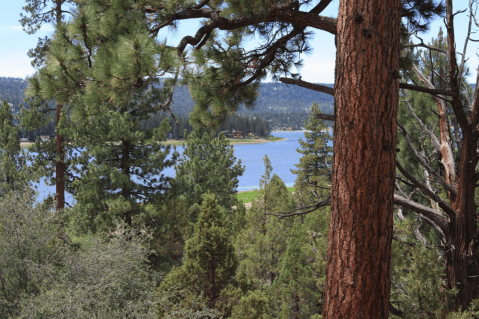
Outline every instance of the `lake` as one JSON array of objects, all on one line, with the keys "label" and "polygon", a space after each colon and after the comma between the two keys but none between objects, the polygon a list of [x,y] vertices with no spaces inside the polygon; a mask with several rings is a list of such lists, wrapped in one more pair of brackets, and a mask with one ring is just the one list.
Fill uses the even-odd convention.
[{"label": "lake", "polygon": [[[265,170],[263,159],[265,155],[268,155],[273,169],[272,173],[277,175],[285,182],[288,187],[293,185],[297,175],[292,174],[290,169],[295,169],[301,155],[296,150],[299,146],[298,140],[305,137],[303,132],[279,132],[271,134],[285,139],[284,140],[259,144],[252,144],[234,145],[234,154],[237,159],[241,159],[242,165],[245,165],[245,172],[239,178],[239,183],[238,190],[240,191],[259,188],[259,181]],[[55,192],[55,186],[49,186],[41,183],[38,184],[39,200],[41,200],[50,194]],[[175,173],[174,168],[165,170],[165,175],[173,177]],[[72,203],[72,195],[67,194],[66,197],[67,202]],[[176,147],[181,153],[184,147]]]}]

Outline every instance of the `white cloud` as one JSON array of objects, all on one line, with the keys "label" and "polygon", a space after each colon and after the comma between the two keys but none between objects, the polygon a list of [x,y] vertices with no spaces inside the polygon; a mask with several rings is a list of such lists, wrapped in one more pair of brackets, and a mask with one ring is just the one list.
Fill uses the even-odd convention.
[{"label": "white cloud", "polygon": [[21,25],[16,25],[14,26],[9,26],[8,29],[14,31],[23,31],[23,29]]},{"label": "white cloud", "polygon": [[[55,31],[54,27],[50,24],[44,24],[40,29],[38,32],[51,32]],[[18,31],[23,32],[23,27],[20,25],[13,25],[7,27],[8,30],[17,32]]]}]

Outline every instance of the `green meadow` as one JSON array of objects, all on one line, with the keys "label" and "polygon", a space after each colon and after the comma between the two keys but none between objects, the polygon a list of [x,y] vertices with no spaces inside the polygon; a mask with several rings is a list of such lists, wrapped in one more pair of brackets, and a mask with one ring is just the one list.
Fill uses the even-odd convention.
[{"label": "green meadow", "polygon": [[[259,192],[259,190],[257,189],[255,190],[247,191],[239,193],[237,195],[238,200],[242,200],[244,204],[251,202],[258,196]],[[294,193],[294,187],[288,187],[288,192],[292,193],[293,191]]]}]

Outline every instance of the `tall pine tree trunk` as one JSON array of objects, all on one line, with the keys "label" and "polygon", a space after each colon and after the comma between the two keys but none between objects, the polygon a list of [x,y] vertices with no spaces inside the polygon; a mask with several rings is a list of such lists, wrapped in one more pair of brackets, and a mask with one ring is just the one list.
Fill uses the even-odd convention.
[{"label": "tall pine tree trunk", "polygon": [[[56,132],[56,148],[58,159],[56,163],[56,197],[57,205],[56,207],[57,211],[64,209],[65,205],[65,174],[64,151],[64,136]],[[61,112],[63,105],[57,103],[56,112],[56,128],[58,129],[61,116]]]},{"label": "tall pine tree trunk", "polygon": [[399,78],[400,0],[341,0],[338,18],[337,49],[335,91],[336,113],[330,227],[328,242],[327,278],[324,309],[324,319],[363,318],[379,319],[388,317],[389,303],[391,246],[393,231],[393,203],[397,133],[396,128],[399,86]]},{"label": "tall pine tree trunk", "polygon": [[[130,151],[131,145],[129,141],[121,139],[121,151],[122,149],[121,164],[120,162],[122,172],[126,177],[126,181],[123,183],[121,193],[124,199],[130,200],[131,196],[131,188],[130,184],[131,182],[130,159]],[[130,209],[124,213],[125,221],[128,225],[132,225],[132,213]]]},{"label": "tall pine tree trunk", "polygon": [[[479,135],[478,123],[479,119],[479,102],[478,93],[476,88],[473,105],[469,110],[469,119],[465,115],[464,108],[459,94],[453,97],[451,103],[460,124],[463,135],[461,161],[461,173],[457,186],[458,194],[451,206],[456,213],[455,216],[450,216],[449,228],[446,236],[447,242],[450,246],[446,254],[446,275],[449,286],[459,288],[455,300],[456,309],[466,310],[472,301],[478,297],[479,267],[478,242],[478,233],[475,194],[478,176],[476,169],[478,163],[477,150]],[[451,91],[461,93],[455,46],[453,0],[446,0],[446,22],[448,49],[449,71],[448,77]]]},{"label": "tall pine tree trunk", "polygon": [[452,208],[456,213],[450,220],[446,237],[448,245],[445,249],[446,269],[446,277],[449,288],[457,287],[458,292],[455,298],[455,305],[456,309],[466,309],[470,306],[471,301],[478,298],[479,270],[478,237],[477,216],[476,211],[475,196],[477,177],[476,173],[477,159],[477,152],[476,147],[467,146],[470,144],[477,145],[477,128],[467,130],[463,131],[463,150],[461,160],[461,174],[458,183],[458,194],[455,200],[452,204]]},{"label": "tall pine tree trunk", "polygon": [[[65,206],[65,177],[64,148],[64,137],[57,132],[56,135],[56,148],[58,159],[56,163],[56,197],[57,205],[56,207],[57,211],[63,210]],[[55,11],[56,23],[60,23],[62,15],[62,0],[55,0]],[[56,109],[56,129],[58,129],[61,116],[61,112],[63,105],[57,102]]]}]

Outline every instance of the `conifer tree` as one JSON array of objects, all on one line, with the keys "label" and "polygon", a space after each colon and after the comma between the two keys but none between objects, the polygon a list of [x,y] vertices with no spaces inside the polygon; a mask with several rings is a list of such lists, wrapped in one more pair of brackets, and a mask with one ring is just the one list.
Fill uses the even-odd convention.
[{"label": "conifer tree", "polygon": [[[63,109],[66,100],[62,98],[63,93],[58,94],[59,90],[53,90],[46,94],[49,88],[44,88],[42,97],[41,99],[37,85],[37,90],[31,90],[30,94],[36,96],[31,100],[32,113],[27,115],[27,119],[23,124],[30,129],[36,129],[40,125],[45,126],[47,121],[40,122],[32,119],[39,115],[36,111],[40,110],[43,114],[42,118],[45,118],[45,113],[54,112],[56,126],[55,131],[55,139],[50,143],[42,144],[37,142],[33,149],[40,154],[35,159],[36,163],[40,170],[37,174],[42,174],[51,178],[52,182],[56,187],[55,196],[57,204],[55,209],[62,210],[65,206],[65,197],[66,183],[68,183],[68,165],[66,162],[66,156],[68,152],[65,148],[65,137],[61,132],[61,122],[65,123],[65,113]],[[22,8],[26,14],[21,13],[21,23],[25,31],[29,34],[33,34],[41,28],[45,23],[50,23],[61,25],[64,13],[69,13],[65,8],[66,4],[74,4],[76,0],[53,0],[49,1],[31,0],[27,0],[27,5]],[[51,38],[46,37],[38,39],[38,43],[36,48],[29,50],[28,55],[33,59],[31,63],[33,67],[45,69],[45,64],[51,43]],[[66,84],[65,78],[58,77],[50,73],[49,81],[48,87],[52,87],[52,82],[57,82],[56,87]],[[46,103],[38,103],[42,98],[51,101],[55,100],[55,107],[51,107]],[[54,163],[51,164],[44,160],[46,158],[54,159]],[[43,167],[49,167],[45,171]],[[39,84],[34,81],[32,83]]]},{"label": "conifer tree", "polygon": [[236,194],[238,185],[238,177],[243,174],[244,168],[241,164],[241,160],[236,161],[234,154],[233,148],[226,139],[222,132],[215,138],[213,132],[202,132],[194,130],[191,134],[187,135],[186,144],[184,151],[175,169],[176,173],[177,191],[184,199],[189,210],[190,222],[196,223],[198,212],[203,200],[204,195],[209,191],[215,195],[219,204],[228,211],[237,204]]},{"label": "conifer tree", "polygon": [[227,224],[226,217],[214,194],[205,194],[195,228],[193,237],[187,241],[185,249],[185,256],[183,265],[179,268],[173,269],[159,288],[160,300],[169,294],[171,289],[175,290],[174,294],[167,298],[169,302],[159,304],[160,317],[165,317],[174,308],[174,304],[182,303],[181,309],[189,309],[197,307],[192,304],[198,300],[204,302],[203,306],[214,308],[216,300],[220,295],[221,291],[231,282],[235,274],[237,266],[237,260]]},{"label": "conifer tree", "polygon": [[0,110],[0,196],[5,195],[9,190],[17,191],[22,189],[26,184],[26,177],[24,172],[25,164],[25,158],[21,149],[19,136],[18,135],[18,130],[13,121],[13,116],[8,102],[4,98]]},{"label": "conifer tree", "polygon": [[[170,154],[171,146],[162,144],[166,139],[166,133],[170,128],[165,119],[161,126],[151,131],[144,132],[139,129],[140,107],[129,109],[120,107],[118,112],[109,112],[107,116],[95,117],[87,127],[82,128],[82,137],[85,149],[77,159],[75,169],[79,177],[72,185],[77,203],[74,208],[76,218],[79,224],[94,230],[105,227],[109,227],[116,218],[120,218],[130,225],[138,220],[140,214],[145,211],[147,204],[160,202],[169,187],[170,178],[164,176],[163,170],[174,164],[177,157],[177,153]],[[131,116],[132,112],[136,113],[137,117]]]},{"label": "conifer tree", "polygon": [[331,169],[332,161],[332,138],[328,131],[328,128],[322,119],[318,118],[321,113],[319,105],[315,103],[312,107],[309,119],[305,126],[306,131],[304,132],[305,140],[299,139],[300,148],[297,149],[297,152],[303,155],[300,159],[299,163],[294,165],[298,168],[291,173],[297,174],[297,185],[301,187],[305,185],[312,187],[325,186],[330,183],[332,173]]},{"label": "conifer tree", "polygon": [[295,204],[288,192],[284,183],[275,173],[272,178],[270,174],[272,169],[268,158],[265,155],[265,163],[266,167],[265,174],[262,176],[260,193],[253,203],[251,209],[247,210],[245,218],[246,224],[243,230],[237,237],[236,242],[240,260],[240,272],[243,273],[252,280],[256,288],[261,289],[270,287],[278,276],[280,271],[280,258],[286,249],[287,241],[291,234],[291,227],[294,220],[288,219],[280,221],[274,214],[293,208]]},{"label": "conifer tree", "polygon": [[316,103],[312,106],[311,114],[305,127],[308,131],[304,133],[306,140],[300,139],[299,143],[301,147],[296,150],[303,155],[300,159],[299,163],[294,165],[298,168],[290,171],[298,175],[295,184],[296,196],[299,206],[294,209],[296,211],[309,212],[315,209],[315,205],[319,205],[323,199],[329,197],[330,193],[328,189],[331,182],[332,170],[332,145],[331,147],[332,138],[328,131],[328,129],[323,120],[317,117],[321,114],[319,107]]},{"label": "conifer tree", "polygon": [[303,244],[305,235],[303,225],[297,217],[293,226],[293,230],[287,244],[287,248],[281,258],[281,269],[278,277],[273,284],[273,291],[277,290],[281,304],[278,318],[308,318],[319,311],[319,292],[316,286],[315,277],[312,269],[306,258],[308,258],[303,248]]}]

